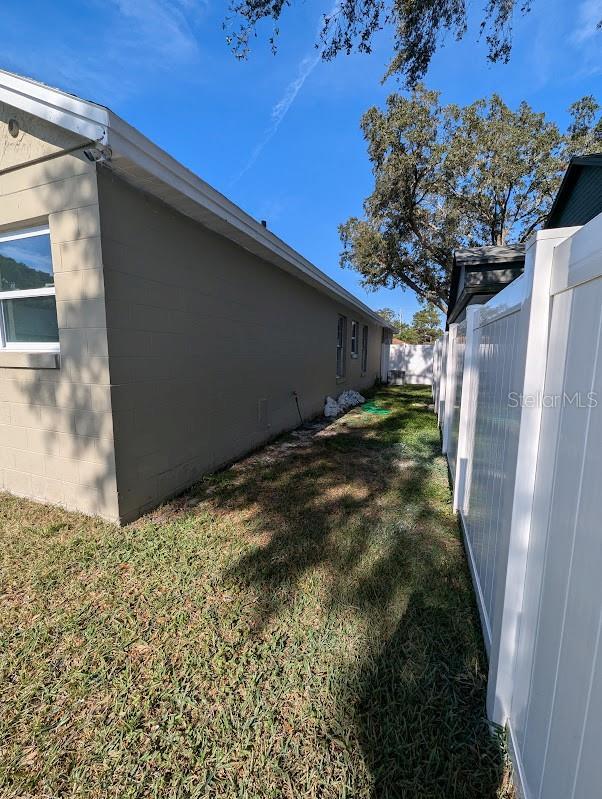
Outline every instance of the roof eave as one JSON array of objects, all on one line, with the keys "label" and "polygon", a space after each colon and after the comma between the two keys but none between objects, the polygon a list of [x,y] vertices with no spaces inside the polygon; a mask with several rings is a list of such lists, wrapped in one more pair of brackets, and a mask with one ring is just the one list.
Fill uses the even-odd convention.
[{"label": "roof eave", "polygon": [[0,100],[64,129],[79,135],[88,140],[97,141],[101,144],[107,144],[108,120],[109,112],[106,108],[84,100],[32,80],[0,70]]},{"label": "roof eave", "polygon": [[110,149],[107,165],[126,180],[214,231],[229,238],[244,248],[310,284],[380,325],[387,327],[376,313],[245,212],[107,108],[29,79],[0,70],[0,100],[80,136],[87,141],[94,141]]},{"label": "roof eave", "polygon": [[[257,221],[115,114],[109,111],[108,142],[112,154],[109,166],[131,183],[152,194],[183,213],[222,235],[226,235],[242,247],[322,290],[381,325],[384,321],[372,310]],[[180,198],[185,198],[193,204],[187,208],[185,202],[178,202]],[[149,176],[148,181],[141,177],[137,169]]]}]

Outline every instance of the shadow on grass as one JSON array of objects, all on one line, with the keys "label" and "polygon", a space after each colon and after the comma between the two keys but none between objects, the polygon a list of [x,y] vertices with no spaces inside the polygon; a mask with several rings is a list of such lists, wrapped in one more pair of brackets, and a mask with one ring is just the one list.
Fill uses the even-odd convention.
[{"label": "shadow on grass", "polygon": [[374,661],[362,669],[356,722],[363,752],[373,780],[373,797],[380,799],[402,797],[493,797],[504,795],[500,791],[504,777],[504,763],[501,742],[491,737],[484,715],[485,687],[484,677],[478,668],[471,668],[466,654],[475,646],[470,629],[463,635],[449,609],[433,607],[428,595],[416,593],[412,597],[403,618]]},{"label": "shadow on grass", "polygon": [[389,797],[497,797],[505,768],[501,743],[490,735],[485,716],[485,663],[472,592],[456,521],[452,513],[445,464],[439,454],[439,434],[429,406],[430,390],[417,386],[376,391],[376,401],[393,412],[384,417],[355,412],[307,443],[286,445],[273,458],[223,474],[215,502],[229,510],[252,511],[249,521],[256,544],[246,550],[225,577],[249,587],[257,597],[254,632],[260,636],[278,615],[303,599],[309,579],[329,617],[344,625],[348,619],[364,632],[359,658],[341,658],[338,690],[340,725],[352,731],[369,773],[373,799]]}]

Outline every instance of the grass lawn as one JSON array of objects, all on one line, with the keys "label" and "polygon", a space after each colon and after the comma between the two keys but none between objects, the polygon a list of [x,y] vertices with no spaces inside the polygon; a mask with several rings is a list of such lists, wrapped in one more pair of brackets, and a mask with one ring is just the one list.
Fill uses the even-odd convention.
[{"label": "grass lawn", "polygon": [[315,436],[289,436],[223,472],[209,477],[188,493],[126,528],[3,495],[0,500],[0,797],[204,797],[382,799],[386,797],[482,799],[510,796],[502,744],[490,735],[485,718],[485,661],[471,586],[450,495],[428,388],[378,389],[373,398],[389,415],[353,411]]}]

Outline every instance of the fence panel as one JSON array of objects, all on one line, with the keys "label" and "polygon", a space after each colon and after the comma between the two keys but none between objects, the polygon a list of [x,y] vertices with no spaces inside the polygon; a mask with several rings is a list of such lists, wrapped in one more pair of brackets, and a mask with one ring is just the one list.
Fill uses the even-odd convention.
[{"label": "fence panel", "polygon": [[525,794],[536,799],[588,799],[602,794],[602,759],[599,747],[602,718],[602,653],[599,646],[602,617],[602,537],[601,533],[602,413],[602,217],[598,217],[556,248],[553,264],[551,325],[545,386],[541,397],[542,415],[521,618],[515,661],[513,695],[510,715],[515,745],[519,754]]},{"label": "fence panel", "polygon": [[450,426],[447,447],[447,457],[452,481],[455,481],[460,416],[466,337],[466,321],[457,325],[453,342],[453,350],[449,353],[452,360],[450,390]]},{"label": "fence panel", "polygon": [[439,367],[438,398],[436,409],[439,424],[442,428],[445,415],[446,376],[447,368],[448,340],[450,334],[446,331],[441,338],[441,350]]},{"label": "fence panel", "polygon": [[439,366],[441,345],[441,341],[439,338],[435,343],[433,349],[433,375],[432,386],[433,404],[435,412],[437,408],[439,376]]},{"label": "fence panel", "polygon": [[492,629],[496,608],[495,602],[501,571],[499,566],[507,556],[510,524],[508,510],[513,495],[518,435],[518,411],[508,400],[512,392],[520,391],[520,370],[516,367],[521,354],[518,336],[522,303],[513,303],[510,313],[504,304],[497,305],[500,313],[484,315],[477,329],[478,338],[477,359],[478,383],[476,391],[470,481],[460,510],[476,583],[475,587],[484,624],[485,643],[489,652],[492,639]]},{"label": "fence panel", "polygon": [[433,368],[434,344],[391,344],[390,353],[389,370],[403,373],[403,382],[407,384],[430,385],[433,380]]},{"label": "fence panel", "polygon": [[459,509],[489,657],[488,714],[497,723],[507,723],[520,791],[527,799],[586,799],[602,795],[602,760],[599,744],[602,730],[602,540],[600,521],[602,512],[602,214],[583,227],[540,231],[527,244],[524,274],[485,305],[467,309],[467,327],[452,326],[435,350],[435,403],[443,430],[443,447],[454,483],[454,507]]}]

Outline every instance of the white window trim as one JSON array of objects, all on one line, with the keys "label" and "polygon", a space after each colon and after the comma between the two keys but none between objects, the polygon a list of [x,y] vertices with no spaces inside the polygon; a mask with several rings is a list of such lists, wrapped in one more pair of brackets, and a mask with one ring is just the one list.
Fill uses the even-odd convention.
[{"label": "white window trim", "polygon": [[[357,359],[359,356],[359,322],[356,320],[351,320],[351,331],[350,354],[350,358]],[[355,331],[355,337],[354,334],[354,329]]]},{"label": "white window trim", "polygon": [[[33,289],[0,291],[0,351],[23,352],[51,352],[58,353],[60,349],[59,342],[7,342],[5,334],[6,329],[2,301],[12,299],[42,296],[56,296],[55,286]],[[50,236],[50,230],[48,225],[44,225],[16,230],[0,232],[0,242],[12,241],[45,235]]]},{"label": "white window trim", "polygon": [[0,291],[0,298],[5,299],[10,299],[31,297],[40,296],[55,296],[55,289],[52,285],[48,287],[42,287],[38,289],[30,289],[16,290]]},{"label": "white window trim", "polygon": [[[345,379],[346,373],[347,340],[347,317],[340,313],[337,318],[337,359],[336,380],[341,381]],[[339,346],[339,323],[342,323],[341,328],[341,343]],[[340,371],[339,368],[339,350],[341,354],[340,365]]]},{"label": "white window trim", "polygon": [[362,374],[366,374],[367,370],[368,362],[368,347],[369,325],[363,325],[362,328],[361,356],[361,368]]},{"label": "white window trim", "polygon": [[50,230],[48,225],[44,225],[40,226],[36,226],[27,228],[21,228],[17,230],[12,230],[0,231],[0,241],[7,241],[38,236],[41,235],[50,234]]}]

